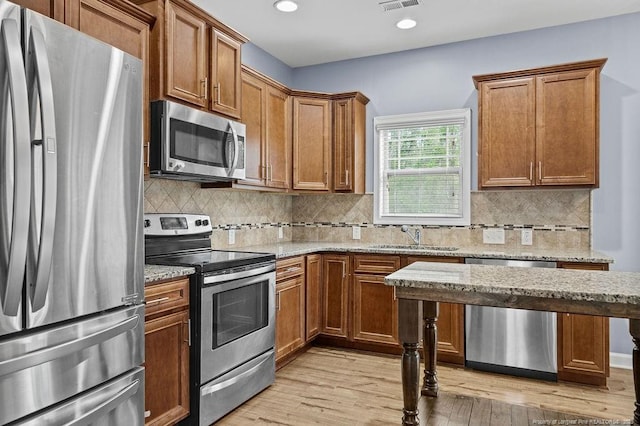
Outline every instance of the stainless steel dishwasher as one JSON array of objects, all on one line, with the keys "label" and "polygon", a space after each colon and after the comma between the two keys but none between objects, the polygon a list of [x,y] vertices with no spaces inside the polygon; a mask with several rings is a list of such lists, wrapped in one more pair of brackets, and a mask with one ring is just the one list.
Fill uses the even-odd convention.
[{"label": "stainless steel dishwasher", "polygon": [[[557,380],[557,322],[556,313],[516,309],[466,305],[465,322],[466,366],[475,369],[548,380]],[[473,264],[524,267],[535,267],[556,268],[556,262],[467,258],[464,263]]]}]

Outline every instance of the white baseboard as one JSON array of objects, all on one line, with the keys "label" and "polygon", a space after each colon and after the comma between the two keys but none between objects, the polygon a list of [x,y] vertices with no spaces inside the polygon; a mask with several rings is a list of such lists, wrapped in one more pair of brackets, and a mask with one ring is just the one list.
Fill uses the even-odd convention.
[{"label": "white baseboard", "polygon": [[632,355],[628,354],[610,352],[610,366],[616,368],[628,369],[631,370],[632,368]]}]

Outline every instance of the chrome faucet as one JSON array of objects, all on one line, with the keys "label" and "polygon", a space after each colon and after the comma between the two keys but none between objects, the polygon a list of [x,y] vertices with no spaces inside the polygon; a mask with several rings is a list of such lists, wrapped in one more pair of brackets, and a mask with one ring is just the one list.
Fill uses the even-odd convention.
[{"label": "chrome faucet", "polygon": [[410,232],[409,231],[409,227],[406,225],[402,225],[401,230],[403,232],[407,233],[411,238],[416,245],[420,245],[420,241],[421,237],[420,229],[418,228],[415,229],[415,236]]}]

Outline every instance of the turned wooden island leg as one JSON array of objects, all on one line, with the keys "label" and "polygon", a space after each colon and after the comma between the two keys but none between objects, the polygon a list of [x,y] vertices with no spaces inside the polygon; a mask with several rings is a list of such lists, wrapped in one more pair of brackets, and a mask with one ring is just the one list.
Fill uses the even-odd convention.
[{"label": "turned wooden island leg", "polygon": [[403,348],[401,364],[402,374],[402,379],[403,401],[404,402],[402,424],[405,425],[419,425],[417,405],[420,396],[419,381],[419,357],[418,346],[420,335],[420,301],[404,299],[398,299],[398,324],[399,338]]},{"label": "turned wooden island leg", "polygon": [[629,319],[629,330],[634,344],[633,353],[633,363],[632,361],[635,395],[635,406],[633,420],[633,425],[640,425],[640,320],[636,319]]},{"label": "turned wooden island leg", "polygon": [[423,301],[423,311],[424,329],[423,346],[425,365],[423,383],[421,394],[427,396],[436,397],[438,393],[438,386],[436,366],[437,350],[437,331],[438,303]]}]

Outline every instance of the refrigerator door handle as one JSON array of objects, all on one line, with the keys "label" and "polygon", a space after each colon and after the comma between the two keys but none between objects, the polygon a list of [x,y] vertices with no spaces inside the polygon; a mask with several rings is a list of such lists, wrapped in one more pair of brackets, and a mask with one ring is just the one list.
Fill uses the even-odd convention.
[{"label": "refrigerator door handle", "polygon": [[20,49],[15,48],[21,44],[17,21],[10,19],[4,19],[1,23],[1,37],[6,58],[13,124],[12,128],[14,140],[14,168],[13,207],[11,225],[6,225],[11,234],[10,241],[0,241],[6,249],[2,251],[8,254],[8,258],[0,259],[2,263],[2,269],[0,279],[0,297],[2,305],[2,314],[9,316],[17,316],[20,306],[27,247],[29,201],[31,181],[31,170],[29,146],[29,124],[27,88],[22,56]]},{"label": "refrigerator door handle", "polygon": [[49,347],[9,359],[0,362],[0,377],[8,375],[12,373],[64,357],[95,345],[131,330],[135,329],[140,319],[138,314],[137,314],[125,320],[109,326],[103,329],[83,337],[57,345]]},{"label": "refrigerator door handle", "polygon": [[97,406],[87,413],[66,424],[68,426],[75,426],[92,424],[102,417],[106,413],[107,413],[127,400],[133,395],[136,394],[140,385],[140,380],[138,379],[125,387],[112,397]]},{"label": "refrigerator door handle", "polygon": [[[29,41],[27,61],[28,65],[28,86],[32,109],[32,137],[35,132],[35,121],[40,118],[42,138],[34,141],[32,149],[37,150],[39,145],[42,152],[42,210],[39,218],[35,201],[36,191],[36,182],[33,182],[33,191],[31,211],[31,250],[32,264],[35,269],[35,274],[29,274],[30,293],[33,312],[41,309],[45,304],[50,277],[56,215],[57,181],[57,156],[55,118],[53,91],[50,68],[43,35],[37,28],[31,27],[29,33]],[[40,109],[40,117],[35,116],[36,95],[38,97]]]}]

